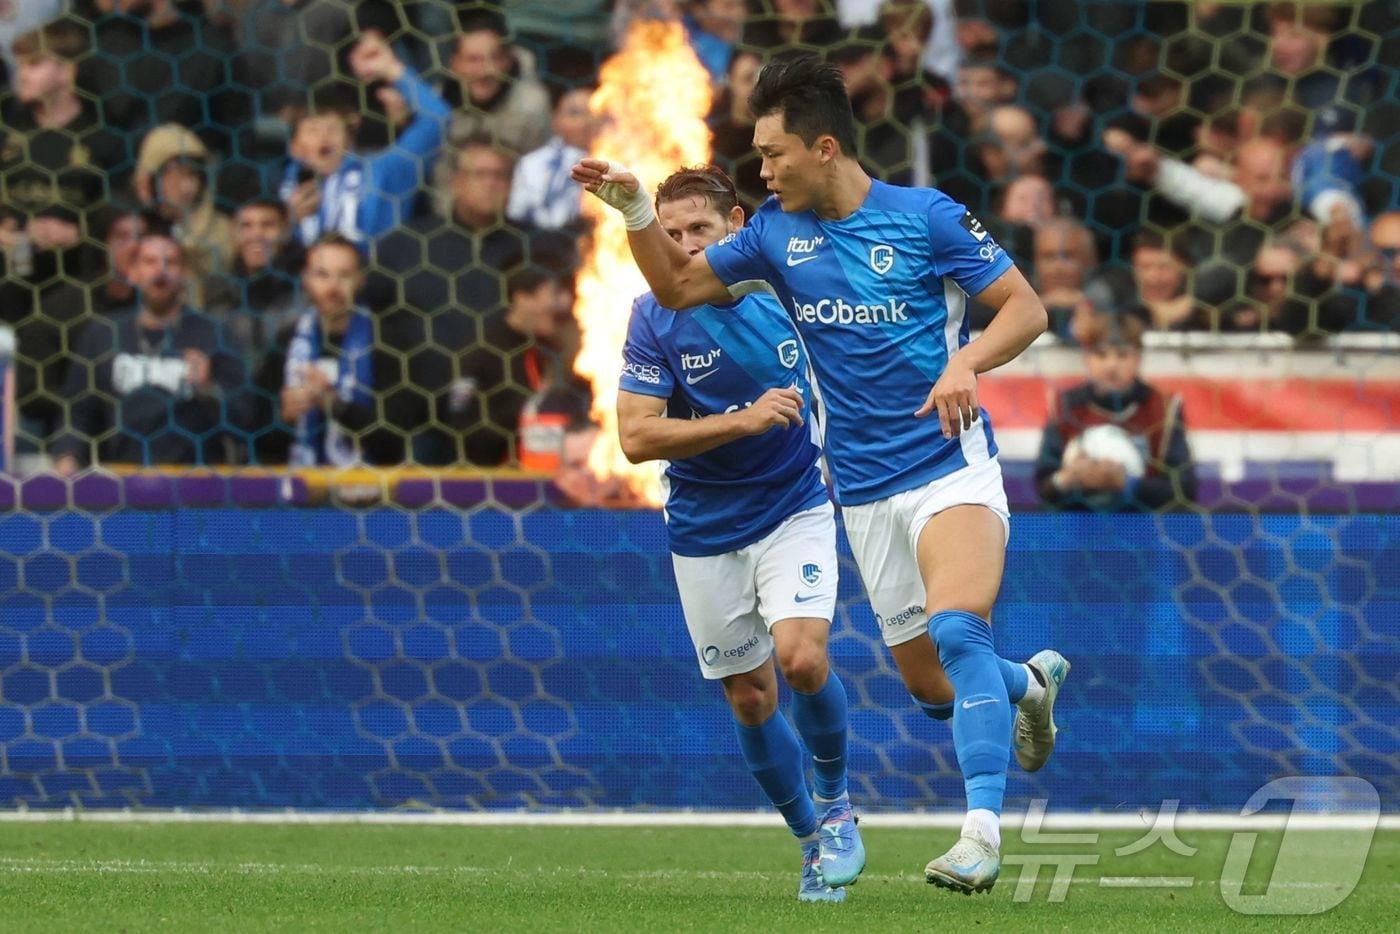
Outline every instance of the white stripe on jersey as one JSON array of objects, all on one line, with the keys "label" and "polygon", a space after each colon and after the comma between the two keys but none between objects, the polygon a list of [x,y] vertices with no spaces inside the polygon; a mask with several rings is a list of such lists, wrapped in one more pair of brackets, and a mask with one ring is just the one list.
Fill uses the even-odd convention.
[{"label": "white stripe on jersey", "polygon": [[[960,287],[950,278],[945,277],[943,281],[947,314],[944,330],[946,353],[949,360],[960,348],[960,332],[966,312],[966,298]],[[983,463],[990,459],[990,454],[985,427],[979,418],[972,428],[961,432],[958,437],[964,458],[968,465]]]}]

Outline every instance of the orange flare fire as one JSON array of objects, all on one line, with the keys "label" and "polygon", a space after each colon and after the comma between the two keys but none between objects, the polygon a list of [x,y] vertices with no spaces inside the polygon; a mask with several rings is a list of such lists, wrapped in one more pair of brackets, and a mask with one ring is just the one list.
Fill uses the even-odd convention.
[{"label": "orange flare fire", "polygon": [[[628,166],[649,190],[681,166],[708,162],[710,155],[710,135],[705,119],[710,107],[710,76],[692,51],[680,23],[640,18],[631,25],[621,50],[602,65],[599,87],[589,103],[603,124],[590,154]],[[615,410],[622,351],[632,299],[649,289],[631,257],[622,216],[587,194],[583,210],[595,223],[591,245],[578,278],[575,312],[583,336],[575,370],[593,384],[593,418],[602,427],[590,451],[589,468],[599,478],[621,477],[637,496],[656,506],[662,502],[657,464],[630,465],[620,450]]]}]

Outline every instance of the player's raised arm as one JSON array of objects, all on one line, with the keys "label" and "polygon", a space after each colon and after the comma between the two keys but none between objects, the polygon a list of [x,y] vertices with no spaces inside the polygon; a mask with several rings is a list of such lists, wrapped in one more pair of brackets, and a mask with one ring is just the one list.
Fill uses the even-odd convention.
[{"label": "player's raised arm", "polygon": [[667,399],[623,390],[618,395],[619,440],[625,455],[632,464],[655,460],[673,460],[693,457],[740,438],[764,433],[771,429],[802,425],[802,395],[795,388],[771,388],[751,405],[735,411],[693,419],[664,417]]},{"label": "player's raised arm", "polygon": [[954,437],[970,427],[979,415],[976,375],[993,369],[1013,359],[1025,350],[1048,326],[1048,316],[1042,301],[1021,272],[1013,266],[975,295],[976,300],[996,311],[992,321],[978,338],[969,343],[952,356],[924,403],[914,414],[922,418],[937,410],[945,437]]},{"label": "player's raised arm", "polygon": [[703,252],[692,256],[666,234],[657,220],[650,196],[643,190],[638,179],[623,168],[598,159],[585,159],[575,164],[571,173],[574,180],[623,214],[627,226],[629,243],[634,258],[657,299],[665,308],[682,309],[705,303],[729,301],[732,297],[727,287],[714,273]]}]

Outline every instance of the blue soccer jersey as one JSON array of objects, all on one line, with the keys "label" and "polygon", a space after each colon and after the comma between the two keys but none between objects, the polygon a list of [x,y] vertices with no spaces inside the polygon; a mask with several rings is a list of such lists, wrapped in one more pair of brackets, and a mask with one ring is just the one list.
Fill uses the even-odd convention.
[{"label": "blue soccer jersey", "polygon": [[[691,419],[734,411],[755,401],[769,388],[795,386],[810,399],[806,358],[795,330],[771,293],[752,293],[729,307],[701,306],[677,312],[662,308],[649,292],[633,302],[619,389],[667,400],[667,417]],[[708,556],[734,551],[761,539],[794,513],[820,505],[828,496],[817,462],[821,452],[815,441],[809,406],[804,404],[804,424],[740,438],[693,457],[671,461],[665,466],[667,530],[671,551],[683,556]]]},{"label": "blue soccer jersey", "polygon": [[810,354],[822,416],[822,436],[838,502],[856,506],[912,489],[997,453],[988,415],[958,438],[944,439],[936,413],[920,420],[914,417],[950,358],[970,337],[964,297],[977,294],[1014,265],[1008,256],[967,208],[935,189],[895,187],[875,180],[861,208],[841,220],[822,220],[812,210],[786,214],[773,198],[763,204],[748,225],[706,251],[714,273],[738,294],[753,280],[769,282],[795,323]]}]

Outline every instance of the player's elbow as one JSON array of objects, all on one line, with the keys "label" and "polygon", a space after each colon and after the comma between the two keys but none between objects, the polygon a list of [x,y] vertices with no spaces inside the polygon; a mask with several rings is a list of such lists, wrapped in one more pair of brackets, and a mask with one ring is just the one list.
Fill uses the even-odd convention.
[{"label": "player's elbow", "polygon": [[656,459],[655,454],[651,451],[644,438],[635,430],[630,431],[620,427],[619,434],[619,443],[622,451],[628,462],[635,465]]},{"label": "player's elbow", "polygon": [[1049,328],[1049,315],[1043,302],[1033,289],[1028,288],[1025,294],[1025,316],[1027,324],[1027,330],[1031,332],[1032,339],[1037,338]]}]

